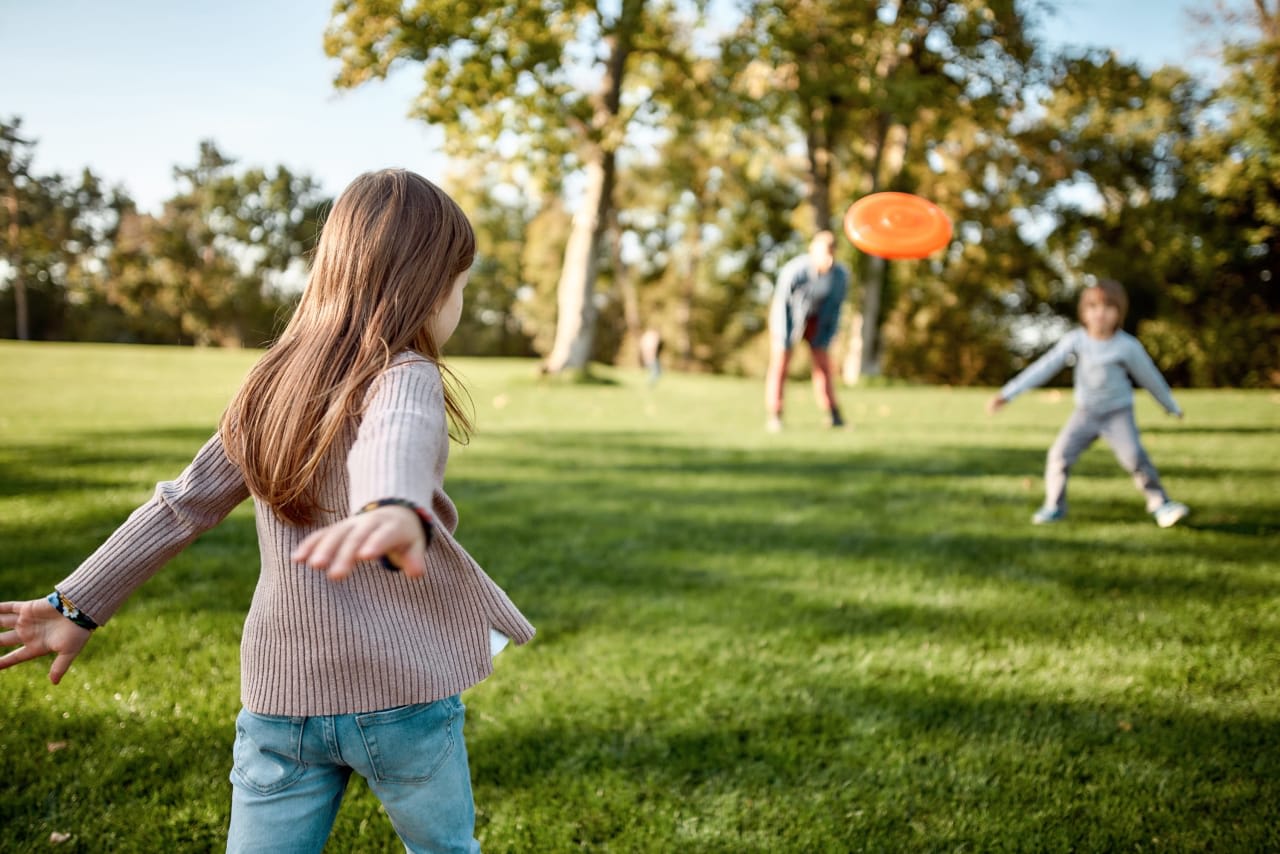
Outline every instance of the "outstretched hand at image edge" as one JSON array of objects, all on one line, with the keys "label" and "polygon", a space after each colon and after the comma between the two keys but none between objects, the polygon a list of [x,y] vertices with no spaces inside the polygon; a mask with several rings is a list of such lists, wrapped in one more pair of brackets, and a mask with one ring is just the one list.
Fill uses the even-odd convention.
[{"label": "outstretched hand at image edge", "polygon": [[0,634],[0,646],[17,648],[0,657],[0,670],[53,653],[55,657],[49,672],[50,682],[58,684],[92,634],[90,630],[77,625],[67,618],[45,599],[0,603],[0,628],[7,629]]}]

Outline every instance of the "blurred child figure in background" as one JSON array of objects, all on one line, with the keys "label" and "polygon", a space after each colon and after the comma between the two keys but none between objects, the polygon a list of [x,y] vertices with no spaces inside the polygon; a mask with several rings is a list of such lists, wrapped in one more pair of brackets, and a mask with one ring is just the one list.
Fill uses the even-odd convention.
[{"label": "blurred child figure in background", "polygon": [[324,225],[302,301],[282,335],[250,372],[213,435],[178,479],[166,483],[45,599],[0,603],[0,645],[21,647],[0,658],[0,669],[54,653],[49,679],[56,685],[97,627],[106,623],[132,592],[252,494],[260,548],[260,576],[241,636],[241,711],[236,722],[228,852],[321,852],[352,772],[366,778],[408,851],[478,851],[460,692],[490,675],[493,652],[508,640],[527,642],[534,629],[453,536],[459,515],[443,487],[451,425],[464,438],[471,425],[441,362],[441,349],[458,324],[475,247],[473,228],[455,202],[427,179],[400,169],[360,175],[337,200]]},{"label": "blurred child figure in background", "polygon": [[820,231],[811,240],[807,253],[786,263],[779,274],[769,313],[770,358],[766,376],[767,429],[774,433],[782,429],[784,391],[792,349],[802,340],[809,343],[812,365],[812,382],[818,405],[827,415],[829,427],[843,427],[844,421],[836,402],[829,349],[837,329],[850,278],[847,268],[835,260],[834,251],[836,237],[831,231]]},{"label": "blurred child figure in background", "polygon": [[987,404],[987,411],[994,414],[1021,393],[1046,383],[1068,364],[1073,364],[1075,410],[1047,453],[1044,504],[1032,517],[1033,524],[1048,524],[1064,519],[1067,512],[1067,481],[1071,466],[1099,436],[1105,439],[1123,468],[1130,473],[1146,501],[1146,508],[1161,528],[1173,527],[1189,513],[1187,505],[1168,499],[1158,474],[1141,443],[1133,411],[1133,382],[1146,389],[1170,415],[1184,416],[1162,375],[1138,340],[1121,329],[1128,305],[1127,295],[1121,283],[1107,279],[1082,290],[1077,310],[1083,328],[1077,327],[1060,339],[1055,346],[1007,383]]},{"label": "blurred child figure in background", "polygon": [[663,344],[660,332],[655,328],[649,327],[640,335],[639,346],[642,363],[648,373],[650,387],[656,385],[661,376],[661,353]]}]

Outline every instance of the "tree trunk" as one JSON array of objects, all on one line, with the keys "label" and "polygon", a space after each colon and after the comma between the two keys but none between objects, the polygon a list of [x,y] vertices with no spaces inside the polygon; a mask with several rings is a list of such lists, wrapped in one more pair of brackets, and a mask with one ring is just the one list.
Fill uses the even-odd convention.
[{"label": "tree trunk", "polygon": [[596,94],[591,128],[592,140],[586,144],[585,164],[586,182],[583,199],[573,217],[557,291],[557,328],[552,350],[544,363],[548,373],[585,369],[589,363],[594,336],[595,310],[592,300],[601,245],[608,229],[615,173],[616,152],[624,136],[624,123],[621,116],[621,97],[624,73],[635,35],[642,19],[645,0],[624,0],[613,34],[603,40],[610,48],[600,86]]},{"label": "tree trunk", "polygon": [[574,214],[557,289],[557,328],[552,350],[545,362],[548,373],[585,369],[590,361],[594,336],[595,309],[593,298],[599,248],[605,232],[612,185],[613,154],[600,151],[600,161],[588,163],[586,167],[587,180],[580,206]]},{"label": "tree trunk", "polygon": [[640,345],[643,330],[638,293],[635,283],[622,257],[622,232],[616,210],[609,210],[609,230],[610,254],[614,280],[622,299],[625,330],[624,341],[629,347],[633,347],[638,364],[643,364],[643,356]]},{"label": "tree trunk", "polygon": [[678,281],[678,298],[676,312],[678,328],[677,348],[679,355],[681,369],[687,371],[692,370],[695,360],[693,323],[696,295],[697,273],[701,263],[701,244],[699,223],[695,219],[688,224],[677,257],[673,259],[676,265]]},{"label": "tree trunk", "polygon": [[26,288],[22,276],[21,260],[17,249],[19,240],[18,203],[16,187],[7,198],[9,213],[9,244],[11,256],[10,265],[13,272],[12,283],[15,307],[16,339],[21,340],[30,340],[29,313]]},{"label": "tree trunk", "polygon": [[886,263],[884,259],[874,256],[865,256],[862,267],[864,287],[862,304],[852,315],[850,326],[850,342],[842,370],[842,380],[848,384],[855,384],[864,376],[878,376],[880,371],[878,347],[878,322]]},{"label": "tree trunk", "polygon": [[828,118],[825,106],[813,106],[806,130],[809,167],[809,202],[814,213],[814,232],[831,229],[831,175],[833,159],[827,126]]},{"label": "tree trunk", "polygon": [[[866,255],[862,267],[862,299],[860,308],[852,313],[850,325],[850,343],[841,371],[842,381],[850,385],[858,383],[863,376],[880,376],[880,358],[879,318],[887,266],[884,259]],[[902,169],[907,143],[907,130],[904,125],[893,123],[884,115],[878,129],[871,158],[871,185],[868,192],[877,192],[892,181]]]}]

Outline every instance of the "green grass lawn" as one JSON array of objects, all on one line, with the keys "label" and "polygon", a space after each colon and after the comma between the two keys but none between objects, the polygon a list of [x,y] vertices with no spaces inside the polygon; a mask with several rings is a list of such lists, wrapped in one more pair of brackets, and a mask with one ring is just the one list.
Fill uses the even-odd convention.
[{"label": "green grass lawn", "polygon": [[[479,429],[471,445],[453,449],[447,486],[462,512],[458,536],[540,629],[533,643],[501,654],[494,677],[465,694],[480,840],[487,852],[1280,851],[1280,393],[1180,390],[1186,421],[1167,418],[1144,392],[1137,409],[1144,440],[1172,495],[1193,507],[1186,525],[1161,531],[1144,512],[1140,496],[1103,446],[1086,453],[1073,476],[1070,520],[1033,528],[1045,451],[1070,410],[1069,394],[1034,392],[993,418],[982,411],[990,390],[890,386],[840,391],[852,430],[825,430],[803,382],[790,387],[787,432],[763,431],[761,383],[751,380],[669,374],[653,389],[639,372],[600,369],[602,384],[543,383],[528,361],[458,360],[473,397]],[[238,686],[238,637],[258,571],[253,519],[247,503],[149,582],[90,644],[58,688],[46,682],[47,661],[0,673],[0,851],[211,851],[223,849]],[[219,350],[0,343],[0,599],[41,597],[199,448],[256,354]],[[402,851],[374,797],[357,781],[343,805],[329,851]]]}]

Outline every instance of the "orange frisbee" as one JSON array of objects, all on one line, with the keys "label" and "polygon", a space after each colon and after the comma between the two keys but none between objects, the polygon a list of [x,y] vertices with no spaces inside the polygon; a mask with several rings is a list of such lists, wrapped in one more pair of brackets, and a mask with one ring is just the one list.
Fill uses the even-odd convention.
[{"label": "orange frisbee", "polygon": [[863,197],[849,206],[843,221],[845,233],[856,247],[866,253],[888,259],[916,259],[923,258],[943,248],[949,243],[952,233],[952,223],[938,206],[920,196],[899,192],[880,192]]}]

